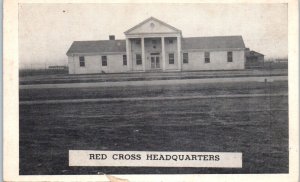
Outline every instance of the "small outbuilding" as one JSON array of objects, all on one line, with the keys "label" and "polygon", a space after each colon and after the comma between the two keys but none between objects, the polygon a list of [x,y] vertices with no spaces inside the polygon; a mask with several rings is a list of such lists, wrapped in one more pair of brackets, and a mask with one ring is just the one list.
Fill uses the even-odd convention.
[{"label": "small outbuilding", "polygon": [[264,55],[260,53],[255,51],[251,51],[248,49],[246,49],[245,54],[246,60],[245,64],[245,68],[260,68],[264,67]]}]

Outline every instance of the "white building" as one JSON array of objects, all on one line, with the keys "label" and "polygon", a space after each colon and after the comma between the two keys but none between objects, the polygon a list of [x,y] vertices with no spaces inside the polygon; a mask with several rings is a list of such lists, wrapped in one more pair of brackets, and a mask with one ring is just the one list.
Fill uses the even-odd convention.
[{"label": "white building", "polygon": [[67,53],[69,69],[70,74],[108,73],[130,72],[165,71],[178,71],[201,70],[236,70],[245,68],[245,46],[242,36],[229,36],[207,37],[192,37],[184,38],[181,31],[155,18],[151,17],[125,32],[126,40],[115,40],[114,36],[110,36],[109,40],[91,41],[74,41]]}]

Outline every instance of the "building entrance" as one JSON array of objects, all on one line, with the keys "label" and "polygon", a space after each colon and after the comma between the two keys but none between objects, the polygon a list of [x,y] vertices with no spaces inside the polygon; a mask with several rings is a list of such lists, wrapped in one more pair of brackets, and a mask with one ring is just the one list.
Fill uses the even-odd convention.
[{"label": "building entrance", "polygon": [[153,53],[155,54],[151,54],[151,69],[160,69],[160,55],[158,54]]}]

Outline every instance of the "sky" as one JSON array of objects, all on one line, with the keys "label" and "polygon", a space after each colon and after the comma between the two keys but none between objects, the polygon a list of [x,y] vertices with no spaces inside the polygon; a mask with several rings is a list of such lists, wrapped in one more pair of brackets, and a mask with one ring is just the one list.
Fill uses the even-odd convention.
[{"label": "sky", "polygon": [[168,24],[181,30],[184,37],[222,36],[237,35],[242,35],[246,46],[253,50],[264,54],[266,59],[273,58],[286,58],[288,54],[288,25],[287,4],[19,4],[19,55],[20,67],[45,67],[51,65],[67,65],[67,58],[66,53],[73,41],[96,40],[107,40],[110,35],[115,35],[117,39],[125,39],[124,32],[144,20],[152,16],[163,21]]}]

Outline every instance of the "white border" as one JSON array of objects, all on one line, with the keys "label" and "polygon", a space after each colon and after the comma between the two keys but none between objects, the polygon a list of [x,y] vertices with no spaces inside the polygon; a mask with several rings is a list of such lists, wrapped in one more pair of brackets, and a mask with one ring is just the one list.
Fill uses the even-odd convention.
[{"label": "white border", "polygon": [[[101,1],[91,0],[5,0],[4,4],[3,39],[3,58],[3,105],[4,109],[3,113],[4,117],[3,131],[4,135],[3,137],[4,181],[108,181],[104,175],[45,175],[41,176],[37,175],[19,176],[19,150],[18,146],[19,142],[19,130],[18,87],[19,80],[18,73],[18,3],[126,3],[126,1],[117,0],[113,1],[105,0]],[[299,158],[298,157],[299,152],[298,148],[299,120],[299,107],[298,103],[299,99],[299,91],[298,86],[299,82],[299,46],[298,42],[299,38],[298,21],[298,0],[255,0],[250,2],[250,0],[229,0],[225,1],[219,0],[203,0],[201,3],[288,3],[288,41],[289,51],[288,55],[289,59],[289,152],[289,174],[210,174],[188,175],[115,175],[118,177],[135,181],[227,181],[257,181],[255,182],[264,181],[298,181]],[[141,1],[131,0],[130,3],[155,3],[159,2],[172,3],[199,3],[197,0],[180,1],[176,0],[147,0]]]}]

